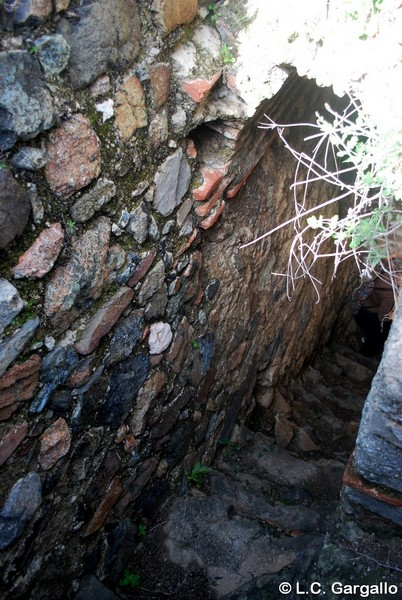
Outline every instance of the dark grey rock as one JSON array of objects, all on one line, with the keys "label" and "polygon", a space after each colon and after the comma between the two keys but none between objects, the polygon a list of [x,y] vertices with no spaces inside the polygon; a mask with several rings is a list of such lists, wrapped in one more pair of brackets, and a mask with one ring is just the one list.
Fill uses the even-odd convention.
[{"label": "dark grey rock", "polygon": [[220,286],[220,281],[217,279],[212,279],[206,287],[205,292],[205,299],[209,301],[213,299],[218,291]]},{"label": "dark grey rock", "polygon": [[[12,131],[21,139],[29,139],[34,137],[42,131],[48,129],[55,123],[55,113],[50,93],[46,86],[37,58],[25,51],[0,52],[0,105],[12,115]],[[9,126],[6,124],[6,134]]]},{"label": "dark grey rock", "polygon": [[6,107],[0,106],[0,150],[3,151],[7,150],[13,147],[17,140],[17,135],[14,130],[13,125],[13,117],[11,112]]},{"label": "dark grey rock", "polygon": [[30,182],[27,189],[27,194],[31,207],[32,213],[32,217],[35,224],[38,224],[42,222],[44,218],[44,208],[42,200],[40,199],[36,185]]},{"label": "dark grey rock", "polygon": [[193,349],[194,347],[193,356],[193,366],[189,378],[190,382],[194,385],[198,385],[210,368],[215,352],[215,340],[214,335],[209,333],[199,337],[194,340]]},{"label": "dark grey rock", "polygon": [[129,518],[125,518],[107,537],[107,543],[108,545],[105,556],[105,566],[108,572],[108,575],[112,581],[116,582],[120,577],[123,570],[127,563],[131,553],[131,545],[137,531],[136,527]]},{"label": "dark grey rock", "polygon": [[127,210],[123,210],[121,214],[121,216],[117,224],[119,228],[125,229],[129,223],[130,221],[131,215]]},{"label": "dark grey rock", "polygon": [[35,513],[41,504],[42,500],[40,476],[35,472],[31,472],[23,478],[17,481],[11,490],[8,496],[5,504],[0,514],[0,549],[2,550],[6,548],[16,540],[22,533],[26,523]]},{"label": "dark grey rock", "polygon": [[191,442],[194,437],[194,430],[193,425],[188,422],[183,422],[175,429],[165,447],[163,454],[166,461],[172,466],[174,466],[180,462],[188,452]]},{"label": "dark grey rock", "polygon": [[109,345],[109,353],[105,360],[105,365],[108,367],[118,362],[131,354],[137,344],[141,339],[144,331],[145,323],[143,314],[143,310],[136,310],[127,317],[118,322],[113,331],[113,335]]},{"label": "dark grey rock", "polygon": [[75,597],[75,600],[119,600],[119,597],[97,580],[94,575],[86,575],[81,581],[79,590]]},{"label": "dark grey rock", "polygon": [[39,318],[36,318],[26,321],[23,325],[14,335],[7,338],[0,344],[0,377],[2,376],[8,367],[19,355],[34,335],[36,330],[39,326],[40,322]]},{"label": "dark grey rock", "polygon": [[12,161],[13,165],[18,168],[30,171],[35,171],[45,166],[46,162],[46,157],[45,152],[38,148],[24,147],[19,150],[19,152],[13,156]]},{"label": "dark grey rock", "polygon": [[123,270],[116,276],[116,280],[120,285],[124,285],[130,278],[134,273],[140,261],[139,257],[135,252],[130,252],[127,256],[127,260]]},{"label": "dark grey rock", "polygon": [[143,244],[146,240],[148,236],[148,232],[149,216],[144,202],[141,202],[140,206],[139,206],[131,213],[130,222],[127,230],[131,233],[135,240],[139,245]]},{"label": "dark grey rock", "polygon": [[37,54],[39,60],[46,77],[53,77],[61,73],[67,66],[70,54],[69,46],[63,36],[59,34],[53,35],[46,35],[36,39],[35,42],[35,47],[38,49]]},{"label": "dark grey rock", "polygon": [[98,211],[114,197],[116,193],[116,187],[113,181],[106,179],[99,179],[93,189],[77,200],[70,210],[70,213],[72,217],[76,222],[81,223],[88,221]]},{"label": "dark grey rock", "polygon": [[155,209],[164,216],[171,214],[175,208],[179,205],[188,189],[191,177],[191,171],[187,160],[180,147],[176,152],[166,159],[157,172],[154,179],[156,187],[153,201]]},{"label": "dark grey rock", "polygon": [[45,384],[32,403],[30,409],[30,413],[40,413],[47,404],[55,390],[64,383],[67,378],[79,361],[78,356],[74,349],[71,346],[65,347],[56,347],[43,359],[41,367],[41,381]]},{"label": "dark grey rock", "polygon": [[402,456],[401,452],[402,438],[401,412],[402,408],[402,384],[400,358],[402,351],[402,300],[401,298],[394,319],[379,368],[372,382],[371,388],[365,403],[356,444],[355,457],[355,466],[359,474],[369,481],[402,492]]},{"label": "dark grey rock", "polygon": [[6,248],[17,236],[21,235],[27,225],[30,209],[30,204],[26,192],[15,179],[9,169],[0,169],[0,249]]},{"label": "dark grey rock", "polygon": [[14,317],[18,315],[24,306],[23,302],[16,288],[9,282],[6,279],[0,278],[0,334],[2,334],[5,328],[12,321]]},{"label": "dark grey rock", "polygon": [[79,20],[61,19],[58,30],[66,39],[70,49],[69,71],[73,88],[84,88],[110,69],[123,69],[132,64],[138,52],[140,32],[137,5],[135,0],[116,0],[113,4],[113,11],[110,10],[110,0],[99,0],[95,3],[91,0],[83,0],[75,10]]},{"label": "dark grey rock", "polygon": [[145,309],[145,317],[147,321],[150,321],[157,318],[162,318],[164,315],[167,303],[167,292],[166,285],[163,285],[161,289],[156,292],[147,305]]},{"label": "dark grey rock", "polygon": [[147,378],[150,370],[150,363],[148,355],[137,355],[139,356],[130,357],[119,363],[113,370],[110,380],[110,388],[104,402],[98,412],[98,422],[101,424],[109,424],[117,428],[121,424],[135,403],[138,392]]},{"label": "dark grey rock", "polygon": [[356,504],[362,506],[366,509],[378,515],[382,518],[393,522],[402,527],[402,508],[391,505],[376,499],[364,493],[358,491],[351,488],[345,487],[342,492],[348,500],[353,504]]},{"label": "dark grey rock", "polygon": [[142,286],[138,296],[138,302],[141,307],[164,285],[165,277],[165,268],[164,264],[161,259],[150,272],[146,278]]},{"label": "dark grey rock", "polygon": [[57,412],[61,413],[65,413],[70,409],[72,402],[72,396],[70,391],[66,390],[62,390],[55,393],[51,401],[50,407]]}]

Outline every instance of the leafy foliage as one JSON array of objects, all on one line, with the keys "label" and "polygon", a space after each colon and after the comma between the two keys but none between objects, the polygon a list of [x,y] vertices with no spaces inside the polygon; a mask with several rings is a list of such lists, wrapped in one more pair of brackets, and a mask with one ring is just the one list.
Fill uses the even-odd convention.
[{"label": "leafy foliage", "polygon": [[141,577],[138,573],[134,573],[130,571],[127,569],[125,569],[122,577],[117,584],[121,587],[128,587],[132,589],[135,589],[139,587]]},{"label": "leafy foliage", "polygon": [[198,488],[200,487],[204,477],[206,475],[212,471],[212,469],[206,466],[202,466],[200,462],[196,462],[191,472],[185,470],[185,475],[188,485],[194,485]]}]

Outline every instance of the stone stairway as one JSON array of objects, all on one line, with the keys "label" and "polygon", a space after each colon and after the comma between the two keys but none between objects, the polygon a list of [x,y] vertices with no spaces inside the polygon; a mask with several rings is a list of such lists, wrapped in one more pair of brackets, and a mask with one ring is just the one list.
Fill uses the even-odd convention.
[{"label": "stone stairway", "polygon": [[[360,412],[379,361],[365,358],[345,347],[335,344],[323,351],[313,364],[305,369],[300,376],[277,389],[271,406],[265,409],[265,418],[256,419],[263,430],[256,431],[255,415],[251,418],[249,427],[239,426],[230,441],[223,439],[211,473],[203,479],[200,488],[183,488],[163,519],[137,548],[129,565],[145,575],[138,590],[124,593],[121,597],[161,598],[166,596],[196,600],[215,598],[226,600],[265,600],[285,597],[295,599],[314,582],[320,582],[325,593],[315,596],[329,599],[350,598],[331,591],[329,586],[334,581],[365,584],[386,578],[389,584],[398,580],[401,571],[391,569],[384,552],[393,547],[395,556],[400,554],[400,538],[378,529],[376,538],[347,516],[340,517],[338,508],[344,470],[353,448]],[[279,585],[284,582],[291,585],[293,591],[281,596]],[[384,533],[388,540],[380,541]]]}]

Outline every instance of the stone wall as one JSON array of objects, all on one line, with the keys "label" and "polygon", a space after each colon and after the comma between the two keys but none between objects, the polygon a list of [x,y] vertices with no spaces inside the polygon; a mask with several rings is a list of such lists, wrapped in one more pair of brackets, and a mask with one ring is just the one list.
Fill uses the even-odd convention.
[{"label": "stone wall", "polygon": [[[294,374],[328,339],[342,304],[348,271],[342,270],[334,283],[327,263],[318,266],[316,276],[323,281],[323,299],[318,305],[313,287],[300,282],[291,302],[286,297],[286,280],[272,274],[285,271],[293,230],[285,229],[258,245],[240,250],[240,245],[292,215],[293,162],[275,137],[257,128],[265,113],[289,121],[310,119],[332,95],[291,72],[278,94],[264,102],[250,120],[247,103],[236,88],[236,68],[226,46],[234,44],[244,2],[224,7],[218,18],[196,2],[117,0],[111,12],[109,0],[3,2],[0,7],[3,31],[0,59],[0,147],[2,151],[0,205],[1,278],[0,283],[0,466],[1,470],[0,555],[2,597],[69,598],[86,571],[115,581],[120,575],[141,514],[151,519],[155,509],[183,483],[183,472],[197,461],[210,462],[220,439],[228,437],[236,420],[243,422],[256,401],[263,404],[273,385],[288,374]],[[317,186],[308,201],[315,202],[325,190]],[[255,388],[265,392],[254,399]]]}]

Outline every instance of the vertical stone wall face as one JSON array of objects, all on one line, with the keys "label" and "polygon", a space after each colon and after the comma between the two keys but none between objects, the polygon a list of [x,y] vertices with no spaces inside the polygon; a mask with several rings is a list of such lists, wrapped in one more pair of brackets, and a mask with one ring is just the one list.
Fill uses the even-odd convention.
[{"label": "vertical stone wall face", "polygon": [[[295,373],[330,335],[348,275],[344,270],[332,284],[330,267],[323,262],[316,274],[323,283],[323,299],[318,305],[313,287],[300,285],[290,304],[286,297],[286,282],[272,273],[284,272],[293,231],[286,229],[260,244],[240,251],[239,246],[291,216],[292,198],[289,189],[295,167],[274,138],[257,127],[265,111],[284,120],[308,119],[329,99],[328,92],[291,74],[278,95],[264,103],[251,120],[235,84],[235,73],[222,58],[220,34],[205,9],[197,11],[196,3],[120,1],[110,13],[110,3],[102,1],[1,3],[3,38],[0,56],[0,147],[3,154],[0,173],[0,259],[0,465],[2,481],[0,496],[0,589],[4,598],[33,597],[65,598],[73,595],[75,582],[87,571],[116,580],[120,575],[140,511],[150,514],[180,484],[182,473],[197,461],[210,462],[219,439],[229,436],[235,421],[244,419],[253,405],[252,393],[257,382],[269,388],[290,372]],[[324,191],[317,187],[308,201],[315,202]]]}]

